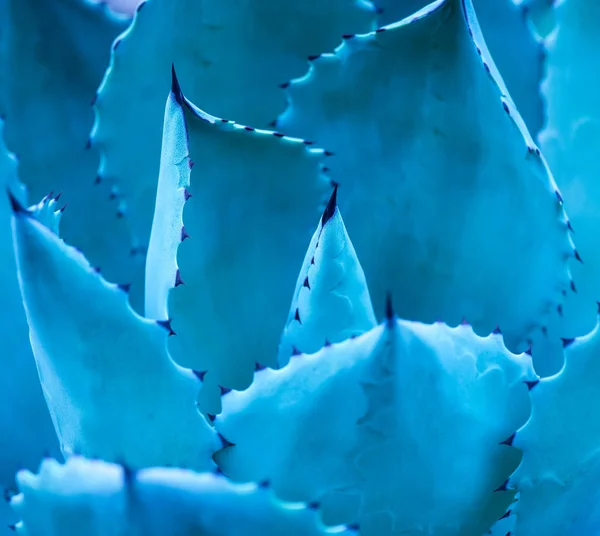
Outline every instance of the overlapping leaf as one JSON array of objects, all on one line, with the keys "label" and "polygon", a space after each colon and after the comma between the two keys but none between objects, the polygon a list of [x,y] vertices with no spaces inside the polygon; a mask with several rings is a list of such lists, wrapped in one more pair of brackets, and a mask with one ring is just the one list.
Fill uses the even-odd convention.
[{"label": "overlapping leaf", "polygon": [[80,536],[84,534],[98,536],[162,536],[166,534],[182,536],[238,536],[241,531],[248,536],[283,535],[296,536],[357,535],[356,531],[347,527],[325,528],[320,521],[316,510],[301,504],[286,504],[276,499],[268,488],[257,484],[237,485],[214,473],[197,473],[180,469],[152,468],[133,473],[120,466],[73,456],[63,466],[52,460],[44,461],[38,474],[22,471],[17,477],[21,494],[12,499],[13,507],[22,519],[16,528],[16,533],[31,536]]},{"label": "overlapping leaf", "polygon": [[236,0],[209,1],[201,0],[150,0],[141,5],[132,26],[114,53],[96,104],[97,120],[93,141],[104,153],[100,174],[117,180],[135,216],[135,229],[141,239],[146,240],[150,231],[159,165],[161,123],[165,96],[168,92],[168,74],[174,61],[188,96],[203,109],[215,115],[258,127],[266,127],[285,107],[285,97],[278,85],[291,77],[302,75],[306,68],[308,56],[332,49],[344,32],[369,31],[373,26],[375,13],[372,5],[364,0],[314,0],[292,1],[252,0],[240,3]]},{"label": "overlapping leaf", "polygon": [[[58,443],[41,389],[34,359],[29,342],[29,333],[18,284],[16,265],[12,242],[10,206],[7,195],[0,195],[0,300],[2,315],[0,326],[0,360],[2,371],[0,377],[0,488],[14,489],[14,473],[24,467],[33,469],[45,452],[58,456]],[[6,150],[3,141],[3,124],[0,120],[0,186],[4,191],[8,188],[24,201],[25,197],[22,187],[17,180],[16,161]],[[8,534],[7,527],[9,514],[4,504],[0,504],[0,534]]]},{"label": "overlapping leaf", "polygon": [[376,325],[376,321],[364,274],[346,230],[340,213],[337,207],[337,187],[336,187],[309,245],[297,282],[287,321],[280,343],[278,355],[278,365],[285,365],[295,353],[314,353],[327,344],[340,342],[368,331]]},{"label": "overlapping leaf", "polygon": [[81,253],[68,246],[12,198],[14,214],[13,224],[20,284],[30,330],[31,341],[47,402],[65,454],[80,453],[110,461],[121,460],[135,467],[165,464],[202,469],[213,466],[210,457],[220,443],[215,433],[196,408],[196,397],[201,386],[199,379],[192,371],[176,366],[165,349],[171,326],[140,317],[129,306],[125,289],[108,283],[90,266]]},{"label": "overlapping leaf", "polygon": [[243,480],[269,479],[281,497],[308,500],[323,499],[325,519],[339,521],[357,518],[365,535],[406,534],[482,535],[503,513],[513,497],[508,493],[494,492],[517,464],[517,451],[499,443],[511,435],[528,417],[527,381],[536,382],[528,355],[515,356],[506,351],[498,334],[479,339],[467,325],[452,329],[442,324],[426,325],[389,319],[386,323],[355,339],[325,348],[316,354],[296,356],[282,371],[259,371],[248,391],[227,393],[223,398],[223,413],[215,418],[216,427],[231,444],[215,455],[218,463],[233,478]]},{"label": "overlapping leaf", "polygon": [[571,294],[564,305],[565,323],[558,327],[561,337],[574,337],[589,332],[594,326],[596,301],[600,296],[600,261],[598,237],[600,230],[600,188],[597,178],[600,168],[597,157],[597,152],[600,141],[600,106],[594,86],[590,81],[590,74],[600,68],[600,36],[596,29],[596,23],[600,15],[600,5],[594,1],[566,0],[555,7],[557,30],[548,41],[547,76],[543,85],[544,96],[547,103],[548,123],[540,138],[541,145],[563,194],[577,237],[577,246],[586,265],[575,266],[573,274],[577,287],[577,295]]},{"label": "overlapping leaf", "polygon": [[[303,141],[221,120],[198,109],[184,97],[174,76],[173,90],[167,100],[160,178],[146,273],[146,315],[163,321],[170,317],[177,336],[169,340],[173,358],[179,363],[207,373],[204,392],[209,400],[210,393],[218,394],[218,387],[243,389],[250,384],[255,363],[274,366],[277,359],[277,348],[300,265],[316,219],[320,213],[333,186],[323,172],[325,153],[319,149],[310,149]],[[204,408],[210,413],[217,412],[213,406]]]},{"label": "overlapping leaf", "polygon": [[92,100],[108,64],[111,42],[126,26],[126,19],[118,19],[102,5],[85,0],[6,0],[0,4],[0,40],[5,50],[0,54],[0,112],[6,116],[6,140],[8,147],[20,156],[20,178],[27,186],[32,197],[38,199],[52,190],[62,193],[62,202],[71,204],[71,209],[64,219],[62,233],[69,242],[83,249],[94,265],[99,265],[111,280],[134,284],[132,291],[137,304],[141,301],[143,256],[137,255],[129,226],[118,191],[107,184],[95,184],[100,155],[95,147],[86,147],[93,122]]},{"label": "overlapping leaf", "polygon": [[598,387],[600,380],[600,335],[598,324],[593,331],[584,337],[574,340],[565,340],[565,365],[557,375],[543,379],[530,392],[532,405],[531,418],[515,437],[514,445],[523,451],[522,463],[510,480],[510,485],[519,489],[520,499],[516,507],[516,535],[531,536],[542,534],[553,536],[595,535],[600,525],[599,493],[597,484],[600,473],[600,425],[597,417],[598,399]]},{"label": "overlapping leaf", "polygon": [[577,255],[571,242],[560,196],[544,160],[527,131],[487,51],[469,0],[438,0],[415,17],[368,34],[347,38],[334,54],[325,54],[314,60],[308,75],[289,84],[290,107],[277,123],[279,128],[293,135],[304,135],[336,153],[330,164],[332,176],[346,192],[340,205],[378,309],[386,290],[403,297],[398,309],[401,317],[433,322],[437,317],[455,325],[465,316],[480,332],[488,332],[499,323],[511,348],[527,339],[556,308],[569,286],[568,259]]},{"label": "overlapping leaf", "polygon": [[[478,19],[490,51],[515,103],[531,134],[535,137],[543,125],[543,108],[539,88],[542,77],[543,57],[541,46],[531,31],[524,13],[525,6],[517,6],[515,0],[473,0]],[[431,2],[427,0],[378,0],[374,3],[383,10],[378,22],[383,25],[394,23],[412,15]],[[541,8],[536,5],[528,8],[536,21],[542,18]]]}]

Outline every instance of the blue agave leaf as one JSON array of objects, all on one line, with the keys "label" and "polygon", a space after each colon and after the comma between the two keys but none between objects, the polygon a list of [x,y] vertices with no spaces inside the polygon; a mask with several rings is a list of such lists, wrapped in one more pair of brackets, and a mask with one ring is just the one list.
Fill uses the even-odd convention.
[{"label": "blue agave leaf", "polygon": [[[523,15],[523,7],[515,5],[514,0],[473,0],[481,27],[492,55],[516,105],[531,134],[535,137],[543,125],[543,107],[539,89],[539,85],[542,78],[543,58],[541,46],[530,30],[527,20]],[[383,10],[379,22],[383,25],[393,23],[408,17],[430,3],[428,0],[376,0],[375,4]],[[538,18],[538,10],[532,10],[532,15]]]},{"label": "blue agave leaf", "polygon": [[328,534],[343,536],[357,536],[357,531],[346,527],[326,528],[319,522],[317,509],[301,504],[285,504],[278,500],[267,487],[258,484],[242,485],[232,483],[222,476],[214,473],[196,473],[182,469],[152,468],[134,472],[117,465],[72,456],[63,466],[52,460],[44,461],[37,475],[24,471],[17,476],[21,493],[10,501],[22,520],[16,527],[16,533],[31,536],[113,536],[117,535],[162,536],[166,534],[181,536],[255,536],[276,535],[297,536],[324,536]]},{"label": "blue agave leaf", "polygon": [[70,204],[71,209],[64,219],[62,233],[69,242],[83,249],[94,264],[100,266],[110,279],[126,283],[135,282],[131,293],[138,305],[142,293],[143,256],[132,255],[134,245],[128,221],[119,207],[119,193],[107,184],[95,184],[100,157],[96,147],[85,147],[93,124],[93,110],[90,103],[108,63],[111,42],[125,27],[125,22],[108,13],[105,7],[85,0],[5,0],[0,7],[0,32],[5,50],[0,61],[0,69],[5,73],[0,86],[0,112],[6,115],[6,145],[20,156],[19,174],[33,198],[39,199],[51,189],[62,192],[61,202]]},{"label": "blue agave leaf", "polygon": [[577,285],[577,294],[570,294],[564,305],[564,323],[557,327],[564,338],[582,335],[593,329],[595,318],[595,302],[600,296],[600,256],[598,252],[598,232],[600,228],[600,186],[597,179],[600,169],[597,158],[597,149],[600,142],[600,107],[594,85],[590,83],[590,73],[600,67],[599,50],[600,38],[594,24],[600,16],[600,4],[593,2],[576,2],[569,0],[556,6],[557,31],[548,40],[547,75],[543,85],[543,91],[547,104],[548,119],[546,128],[540,135],[540,142],[569,208],[569,214],[577,236],[577,247],[586,265],[574,267],[573,276]]},{"label": "blue agave leaf", "polygon": [[515,348],[534,333],[550,312],[554,312],[569,284],[568,259],[577,255],[571,242],[561,197],[544,160],[525,127],[483,42],[470,1],[439,0],[412,18],[368,34],[349,38],[332,54],[325,54],[314,60],[308,74],[287,87],[292,104],[277,123],[283,131],[310,138],[336,153],[330,164],[333,179],[340,183],[342,212],[365,272],[377,311],[387,289],[402,297],[400,316],[425,322],[440,318],[455,325],[465,316],[480,332],[488,332],[499,322],[510,348]]},{"label": "blue agave leaf", "polygon": [[[257,372],[253,385],[244,392],[233,391],[223,396],[223,413],[215,418],[216,429],[230,442],[215,458],[226,473],[237,480],[269,479],[282,498],[314,500],[335,493],[336,521],[357,516],[364,535],[411,534],[481,535],[503,514],[513,494],[494,491],[518,464],[518,451],[502,443],[526,420],[529,410],[526,381],[536,381],[529,355],[513,355],[506,350],[498,333],[480,339],[468,325],[450,328],[440,323],[428,325],[396,320],[390,312],[386,322],[358,338],[324,348],[316,354],[297,356],[283,370]],[[323,504],[325,519],[332,515]],[[355,497],[360,499],[358,513]]]},{"label": "blue agave leaf", "polygon": [[[286,319],[291,294],[300,264],[316,218],[331,192],[331,182],[322,172],[325,151],[309,148],[302,140],[283,137],[274,132],[258,130],[208,115],[184,98],[175,75],[166,108],[161,169],[151,241],[149,245],[146,280],[146,316],[160,320],[171,318],[173,329],[179,335],[170,340],[171,355],[178,363],[208,373],[203,391],[207,401],[219,393],[219,387],[243,389],[250,384],[256,361],[273,367],[276,363],[278,341]],[[202,407],[210,413],[216,413],[215,407]],[[197,163],[190,176],[190,160]],[[230,333],[235,325],[235,337]]]},{"label": "blue agave leaf", "polygon": [[204,469],[213,466],[210,457],[220,443],[212,428],[197,410],[196,397],[202,383],[195,374],[174,364],[167,353],[166,340],[171,330],[169,325],[140,317],[131,309],[124,288],[106,282],[88,263],[80,252],[68,246],[12,198],[14,213],[13,224],[20,284],[30,330],[30,338],[48,405],[65,454],[80,453],[109,460],[122,460],[134,467],[165,464]]},{"label": "blue agave leaf", "polygon": [[328,343],[337,343],[370,330],[377,324],[364,274],[344,225],[337,203],[337,187],[336,187],[309,245],[297,282],[289,314],[279,346],[278,361],[279,366],[287,364],[291,356],[297,353],[314,353]]},{"label": "blue agave leaf", "polygon": [[259,127],[265,126],[285,109],[285,95],[277,85],[292,77],[299,76],[306,70],[307,57],[333,48],[343,32],[369,31],[373,26],[375,14],[373,6],[364,0],[311,0],[278,2],[275,6],[271,0],[253,0],[241,3],[236,0],[209,1],[191,0],[150,0],[140,6],[133,24],[113,53],[111,63],[100,89],[96,104],[97,120],[93,134],[94,144],[100,147],[103,154],[100,174],[117,180],[135,216],[135,229],[141,240],[147,240],[150,231],[159,165],[161,123],[168,86],[168,74],[172,63],[176,64],[181,80],[192,100],[216,115]]},{"label": "blue agave leaf", "polygon": [[600,426],[596,417],[600,368],[598,358],[600,351],[600,329],[598,324],[587,336],[576,339],[565,339],[565,365],[558,374],[541,380],[531,391],[531,418],[516,435],[514,445],[523,451],[523,461],[509,481],[519,490],[520,498],[516,510],[517,521],[515,534],[526,536],[544,534],[551,536],[569,536],[597,534],[600,521],[598,482],[600,475],[600,460],[598,446],[600,439]]},{"label": "blue agave leaf", "polygon": [[[6,195],[1,195],[0,200],[0,280],[2,315],[0,326],[1,353],[0,398],[0,488],[9,489],[14,488],[14,473],[22,467],[35,468],[44,453],[56,455],[59,451],[55,432],[43,396],[29,340],[28,328],[18,284],[16,265],[12,243],[10,206]],[[6,151],[2,138],[3,124],[0,120],[0,186],[4,189],[9,188],[25,203],[24,192],[17,179],[16,159]],[[0,534],[8,534],[9,512],[4,502],[0,500]]]}]

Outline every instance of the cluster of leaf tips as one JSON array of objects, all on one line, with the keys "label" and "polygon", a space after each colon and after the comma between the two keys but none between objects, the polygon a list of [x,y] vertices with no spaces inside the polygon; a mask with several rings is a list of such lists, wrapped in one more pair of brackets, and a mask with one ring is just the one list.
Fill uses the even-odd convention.
[{"label": "cluster of leaf tips", "polygon": [[278,535],[600,536],[600,417],[600,338],[596,299],[600,299],[600,190],[597,185],[600,107],[593,78],[600,56],[600,5],[590,0],[395,0],[145,0],[131,19],[91,0],[0,0],[0,180],[8,194],[0,199],[0,360],[0,480],[6,500],[0,508],[0,533],[39,536],[255,536]]}]

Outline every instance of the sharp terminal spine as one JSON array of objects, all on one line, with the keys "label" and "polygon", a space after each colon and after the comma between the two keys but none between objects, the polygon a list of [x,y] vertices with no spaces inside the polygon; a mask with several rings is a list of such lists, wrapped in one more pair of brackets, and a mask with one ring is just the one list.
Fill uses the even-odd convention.
[{"label": "sharp terminal spine", "polygon": [[322,216],[321,221],[323,227],[333,216],[337,207],[337,193],[338,189],[337,184],[334,188],[326,207],[324,211]]}]

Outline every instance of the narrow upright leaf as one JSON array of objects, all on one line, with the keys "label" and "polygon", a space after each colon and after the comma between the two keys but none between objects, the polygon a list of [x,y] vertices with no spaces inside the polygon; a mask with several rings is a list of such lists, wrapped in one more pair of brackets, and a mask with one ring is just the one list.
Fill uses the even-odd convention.
[{"label": "narrow upright leaf", "polygon": [[376,320],[363,271],[346,230],[336,202],[338,192],[336,188],[320,220],[307,251],[298,279],[286,325],[280,343],[278,357],[279,366],[286,365],[291,356],[297,353],[314,353],[327,344],[341,342],[353,336],[357,336],[376,326]]},{"label": "narrow upright leaf", "polygon": [[[285,321],[297,274],[316,219],[322,211],[333,186],[323,172],[324,150],[310,148],[301,140],[219,119],[200,110],[183,96],[175,75],[166,107],[160,178],[146,273],[146,315],[157,320],[171,319],[176,336],[170,339],[171,354],[178,363],[207,373],[204,391],[208,398],[219,394],[219,387],[243,389],[250,384],[256,363],[272,366],[276,364],[278,343]],[[204,408],[209,414],[218,411],[213,404]]]}]

